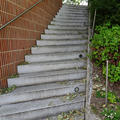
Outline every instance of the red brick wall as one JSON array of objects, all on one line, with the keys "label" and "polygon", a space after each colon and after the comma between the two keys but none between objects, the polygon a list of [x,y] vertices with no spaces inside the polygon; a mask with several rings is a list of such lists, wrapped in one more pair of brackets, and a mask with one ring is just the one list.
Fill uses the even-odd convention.
[{"label": "red brick wall", "polygon": [[[12,75],[16,74],[17,72],[16,66],[20,63],[24,61],[24,57],[25,55],[30,53],[30,47],[36,44],[36,39],[40,39],[40,34],[44,32],[45,29],[55,15],[58,10],[61,6],[62,4],[62,0],[44,0],[27,13],[0,31],[0,87],[2,88],[7,87],[7,78]],[[27,8],[28,8],[32,5],[38,1],[39,0],[0,0],[0,26],[1,26],[9,21],[17,15],[22,12]]]}]

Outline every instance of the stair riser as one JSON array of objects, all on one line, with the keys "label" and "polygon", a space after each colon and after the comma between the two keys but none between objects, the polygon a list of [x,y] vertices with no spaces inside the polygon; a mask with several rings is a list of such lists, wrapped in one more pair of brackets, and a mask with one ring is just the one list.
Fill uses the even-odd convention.
[{"label": "stair riser", "polygon": [[63,47],[59,46],[58,48],[47,48],[46,46],[46,49],[37,47],[38,48],[34,47],[32,49],[32,54],[36,54],[45,53],[52,53],[65,52],[71,52],[80,51],[87,50],[87,46],[85,45],[81,45],[83,46],[79,46],[67,47]]},{"label": "stair riser", "polygon": [[40,64],[36,65],[24,65],[18,66],[18,72],[19,74],[24,73],[30,73],[37,72],[46,71],[55,70],[64,69],[75,68],[79,66],[80,67],[81,67],[85,66],[85,62],[79,61],[81,62],[73,63],[66,63],[56,64],[50,65],[52,64],[46,65],[42,64],[44,65],[38,65]]},{"label": "stair riser", "polygon": [[[37,76],[42,77],[49,76],[60,75],[74,73],[76,73],[76,69],[74,68],[72,69],[65,69],[64,71],[64,69],[52,71],[48,71],[44,72],[45,71],[41,72],[36,73],[38,72],[34,73],[29,73],[31,74],[27,73],[29,74],[19,74],[20,77],[29,77],[27,76],[32,77],[39,77]],[[86,70],[80,69],[78,69],[77,72],[80,73],[82,72],[86,72]]]},{"label": "stair riser", "polygon": [[[51,45],[69,45],[74,44],[72,45],[81,44],[87,44],[88,41],[86,40],[74,40],[74,41],[66,39],[67,40],[61,40],[62,38],[61,39],[57,41],[58,40],[38,40],[37,42],[37,46],[44,46],[48,45],[46,46]],[[52,38],[50,39],[54,39],[56,38]],[[47,38],[46,37],[46,39],[47,39]]]},{"label": "stair riser", "polygon": [[75,8],[71,8],[63,7],[58,11],[62,10],[65,11],[63,10],[70,11],[81,11],[79,12],[84,11],[88,11],[88,9]]},{"label": "stair riser", "polygon": [[73,19],[75,20],[67,19],[61,19],[53,18],[54,21],[61,22],[69,22],[67,23],[72,22],[74,23],[79,22],[88,22],[87,18],[86,20],[79,20]]},{"label": "stair riser", "polygon": [[72,14],[77,14],[81,15],[88,14],[88,11],[78,11],[72,10],[74,11],[68,10],[60,10],[59,13],[63,13]]},{"label": "stair riser", "polygon": [[[61,39],[76,39],[87,38],[88,37],[86,33],[85,35],[83,34],[81,35],[41,35],[41,39],[56,39],[54,40]],[[56,29],[58,29],[57,27]],[[65,27],[65,29],[66,29],[66,28]],[[76,28],[75,27],[75,29],[76,29]]]},{"label": "stair riser", "polygon": [[[40,99],[53,97],[57,96],[61,96],[69,93],[74,93],[74,88],[77,86],[72,86],[74,87],[67,87],[63,88],[65,87],[54,89],[55,90],[50,89],[52,90],[43,91],[39,91],[27,93],[17,94],[13,96],[15,97],[11,96],[1,97],[0,101],[0,105],[10,104],[22,102],[34,100]],[[85,86],[78,86],[81,92],[84,92],[85,90]]]},{"label": "stair riser", "polygon": [[78,31],[82,30],[80,31],[85,30],[87,31],[87,27],[72,27],[68,26],[70,27],[61,26],[53,25],[49,25],[48,28],[49,29],[53,30],[51,29],[55,30],[53,29],[62,30],[80,30]]},{"label": "stair riser", "polygon": [[75,12],[65,11],[61,11],[56,14],[60,14],[65,15],[63,14],[68,15],[74,15],[72,14],[77,15],[88,15],[88,12]]},{"label": "stair riser", "polygon": [[65,6],[60,9],[65,9],[78,10],[88,10],[88,8],[86,7],[81,7],[83,8],[79,7],[69,7]]},{"label": "stair riser", "polygon": [[69,18],[70,17],[56,17],[52,19],[55,20],[62,20],[60,19],[65,20],[69,20],[67,21],[71,20],[84,21],[88,20],[87,17],[81,17],[83,18],[77,17],[78,18],[73,17]]},{"label": "stair riser", "polygon": [[86,56],[86,54],[84,53],[79,53],[81,52],[75,54],[74,52],[72,55],[72,52],[70,56],[70,54],[66,55],[68,54],[62,55],[56,55],[52,56],[54,55],[49,56],[45,55],[37,55],[25,56],[25,61],[30,62],[28,63],[35,62],[46,62],[51,61],[55,61],[59,60],[57,61],[64,60],[75,59],[79,59],[79,55],[82,54],[84,59]]},{"label": "stair riser", "polygon": [[83,19],[87,19],[89,17],[85,16],[62,16],[64,15],[60,16],[56,15],[55,18],[62,19],[75,19],[75,18],[79,20],[80,18],[80,20]]},{"label": "stair riser", "polygon": [[53,22],[55,21],[51,22],[51,24],[55,25],[68,26],[82,26],[80,27],[84,26],[87,26],[89,24],[85,23],[71,23],[59,22]]},{"label": "stair riser", "polygon": [[58,11],[60,12],[61,11],[65,12],[63,11],[75,12],[87,12],[89,10],[85,9],[72,9],[66,8],[62,8]]},{"label": "stair riser", "polygon": [[69,31],[65,30],[66,31],[60,30],[45,30],[45,34],[61,34],[59,35],[63,34],[61,35],[66,34],[71,34],[69,35],[74,34],[80,34],[85,33],[83,34],[88,33],[86,30],[80,31],[74,31],[70,30],[72,31],[67,30]]},{"label": "stair riser", "polygon": [[83,14],[85,15],[81,14],[73,14],[61,13],[57,13],[57,16],[61,17],[59,16],[70,17],[88,17],[88,14]]},{"label": "stair riser", "polygon": [[77,9],[88,9],[88,7],[87,6],[83,6],[71,5],[63,5],[62,8],[66,8]]},{"label": "stair riser", "polygon": [[46,83],[55,82],[59,82],[71,80],[77,80],[82,79],[86,77],[86,73],[84,71],[83,73],[79,73],[71,74],[73,73],[64,75],[51,76],[47,77],[42,77],[28,78],[21,77],[21,78],[12,79],[8,79],[8,84],[10,88],[12,85],[16,85],[17,87],[29,85],[34,85]]},{"label": "stair riser", "polygon": [[19,114],[15,114],[4,117],[6,116],[3,116],[1,118],[1,120],[43,120],[43,118],[54,115],[59,114],[62,112],[67,112],[73,110],[79,110],[84,108],[84,102],[80,102],[78,103],[71,104],[55,107],[51,108],[51,107],[44,109],[33,111],[26,112]]}]

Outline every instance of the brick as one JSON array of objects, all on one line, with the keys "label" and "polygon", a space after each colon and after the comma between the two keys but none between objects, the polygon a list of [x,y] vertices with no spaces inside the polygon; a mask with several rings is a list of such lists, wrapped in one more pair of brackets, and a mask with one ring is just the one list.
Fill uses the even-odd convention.
[{"label": "brick", "polygon": [[[43,33],[45,29],[59,9],[62,4],[62,0],[44,0],[35,7],[12,23],[2,30],[0,32],[0,87],[5,88],[3,87],[7,87],[7,77],[16,73],[17,71],[17,66],[20,62],[24,61],[24,56],[29,53],[30,53],[30,50],[31,46],[36,44],[36,40],[41,38],[40,37],[41,33]],[[38,1],[39,0],[6,0],[0,0],[0,16],[1,14],[0,22],[0,26],[6,23],[12,19],[17,15],[22,12],[27,8],[28,8],[32,5]]]}]

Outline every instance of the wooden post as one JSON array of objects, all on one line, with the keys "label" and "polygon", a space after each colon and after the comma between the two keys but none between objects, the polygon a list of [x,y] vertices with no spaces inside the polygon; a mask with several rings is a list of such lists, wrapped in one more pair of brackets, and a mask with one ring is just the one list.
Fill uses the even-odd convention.
[{"label": "wooden post", "polygon": [[107,100],[108,96],[108,59],[106,62],[106,90],[105,103],[107,107],[108,98]]}]

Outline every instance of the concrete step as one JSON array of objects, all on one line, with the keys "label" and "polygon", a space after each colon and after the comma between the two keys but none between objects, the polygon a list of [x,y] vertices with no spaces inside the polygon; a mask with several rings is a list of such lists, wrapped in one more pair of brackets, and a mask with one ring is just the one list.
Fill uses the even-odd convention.
[{"label": "concrete step", "polygon": [[57,97],[53,99],[52,98],[41,100],[26,102],[25,103],[13,104],[1,107],[0,109],[1,115],[0,113],[1,119],[2,120],[38,120],[42,119],[43,120],[43,118],[49,116],[58,114],[62,112],[67,112],[71,110],[79,110],[84,108],[84,103],[85,97],[78,96],[77,99],[75,99],[71,101],[65,100],[67,101],[63,101],[61,100],[65,97]]},{"label": "concrete step", "polygon": [[[84,117],[85,116],[84,113],[81,112],[81,115],[77,115],[73,117],[74,118],[74,120],[85,120],[85,117]],[[61,114],[58,114],[58,116],[51,116],[43,119],[43,120],[58,120],[59,119],[59,115],[62,115],[62,113]],[[68,118],[71,116],[69,115],[70,111],[66,112],[66,114],[68,114],[69,117]],[[65,112],[64,113],[65,113]],[[69,113],[68,112],[69,112]]]},{"label": "concrete step", "polygon": [[86,56],[86,52],[84,51],[80,51],[82,52],[76,51],[78,52],[71,52],[57,53],[49,53],[41,54],[27,55],[25,57],[25,61],[30,63],[33,62],[41,62],[54,61],[61,60],[76,59],[80,59],[80,55],[82,55],[82,58],[85,58]]},{"label": "concrete step", "polygon": [[81,60],[83,59],[79,60],[68,60],[64,61],[66,60],[62,61],[50,62],[44,62],[36,63],[32,63],[25,65],[20,65],[16,68],[18,68],[18,72],[19,74],[26,73],[31,73],[35,72],[33,73],[37,72],[46,71],[54,70],[65,69],[74,68],[78,67],[76,68],[84,67],[86,64],[86,60]]},{"label": "concrete step", "polygon": [[66,16],[60,15],[56,15],[55,18],[66,19],[79,19],[77,20],[81,19],[79,20],[84,19],[88,19],[88,16]]},{"label": "concrete step", "polygon": [[88,17],[88,14],[67,14],[63,13],[65,14],[59,13],[58,12],[56,16],[59,17],[71,17],[69,18],[74,17],[80,17],[78,18],[84,17]]},{"label": "concrete step", "polygon": [[79,27],[74,26],[76,27],[67,26],[55,25],[48,25],[48,29],[52,29],[50,30],[54,29],[67,30],[86,30],[87,32],[87,27],[83,27],[79,26]]},{"label": "concrete step", "polygon": [[89,19],[86,17],[76,17],[78,18],[73,17],[69,18],[71,17],[66,17],[62,16],[64,17],[57,17],[53,18],[53,20],[57,20],[56,21],[60,19],[65,20],[71,20],[84,21],[82,20],[86,21]]},{"label": "concrete step", "polygon": [[[50,40],[55,39],[56,40],[61,39],[59,40],[66,39],[80,39],[84,38],[82,39],[86,38],[87,40],[88,35],[86,34],[72,35],[52,35],[42,34],[41,36],[41,40],[42,38],[44,42],[44,38],[46,40]],[[72,29],[70,28],[77,29],[82,29],[82,28],[78,26],[78,28],[76,27],[69,27],[65,26],[67,27],[63,26],[64,27],[59,26],[63,29],[69,28]],[[56,29],[61,29],[56,26],[55,30]],[[53,27],[52,26],[52,28],[53,28]],[[84,28],[83,27],[83,29],[84,29]],[[62,41],[61,40],[61,42],[62,42]],[[73,40],[73,42],[74,42],[74,41]],[[76,43],[77,45],[77,42]]]},{"label": "concrete step", "polygon": [[71,93],[71,94],[75,92],[74,90],[77,86],[78,87],[80,92],[84,92],[85,90],[85,83],[79,83],[78,85],[78,83],[71,85],[72,84],[68,85],[68,84],[66,85],[58,83],[52,83],[50,84],[46,84],[40,85],[30,86],[17,88],[16,90],[11,93],[2,95],[0,97],[0,103],[1,107],[3,105],[13,104],[23,102],[35,100],[37,100],[53,97],[65,95]]},{"label": "concrete step", "polygon": [[77,7],[63,7],[59,9],[61,10],[65,10],[78,11],[88,11],[88,8],[83,7],[85,8],[79,7],[81,8]]},{"label": "concrete step", "polygon": [[[74,44],[72,45],[79,44],[87,44],[88,42],[87,38],[86,40],[81,40],[77,38],[72,38],[75,39],[75,40],[70,39],[66,37],[66,39],[62,39],[61,37],[61,40],[58,36],[57,39],[53,38],[49,37],[51,38],[48,37],[48,39],[46,35],[46,39],[42,40],[37,40],[37,46],[43,46],[56,45],[70,45]],[[84,37],[83,35],[82,37]]]},{"label": "concrete step", "polygon": [[88,13],[87,12],[83,14],[82,12],[77,13],[79,14],[75,13],[77,14],[71,13],[61,12],[57,12],[57,16],[65,16],[78,17],[87,16],[88,18]]},{"label": "concrete step", "polygon": [[79,52],[71,52],[57,53],[52,53],[40,54],[34,55],[36,54],[32,55],[26,55],[25,57],[25,61],[30,63],[33,62],[45,62],[52,61],[63,60],[76,59],[80,59],[80,55],[82,55],[82,58],[85,58],[86,56],[86,52],[82,51],[82,52],[77,51]]},{"label": "concrete step", "polygon": [[88,22],[88,19],[84,20],[86,19],[79,20],[73,19],[63,19],[53,18],[53,21],[62,22],[69,22],[67,23],[74,22],[72,23],[81,22]]},{"label": "concrete step", "polygon": [[86,15],[87,14],[88,16],[88,11],[78,11],[80,12],[74,11],[60,11],[56,14],[67,14],[67,15],[71,14],[74,15],[72,14],[77,15]]},{"label": "concrete step", "polygon": [[63,6],[59,9],[66,9],[79,10],[88,10],[88,7],[83,7],[75,6],[77,7],[73,6],[75,7],[71,6]]},{"label": "concrete step", "polygon": [[69,4],[65,5],[65,4],[61,7],[65,8],[63,7],[70,8],[77,8],[84,9],[88,9],[88,6],[80,5],[70,5],[72,4],[67,5]]},{"label": "concrete step", "polygon": [[42,77],[38,76],[34,77],[25,76],[27,77],[20,77],[16,78],[8,79],[8,84],[10,88],[12,85],[16,85],[18,87],[22,86],[35,85],[39,84],[48,83],[53,82],[51,83],[56,82],[66,81],[70,80],[69,81],[73,80],[77,80],[82,79],[86,77],[86,72],[84,71],[80,72],[76,71],[77,72],[65,74],[59,75],[46,76]]},{"label": "concrete step", "polygon": [[73,13],[74,12],[79,12],[83,13],[83,14],[88,12],[88,10],[81,10],[69,9],[63,8],[58,11],[60,12],[65,12],[65,11]]},{"label": "concrete step", "polygon": [[78,44],[76,45],[63,45],[59,46],[61,45],[57,46],[48,46],[36,47],[32,47],[32,51],[31,49],[32,53],[33,54],[47,53],[52,53],[65,52],[69,52],[82,51],[86,51],[87,49],[87,45],[85,44]]},{"label": "concrete step", "polygon": [[[76,115],[74,116],[74,120],[85,120],[85,117],[84,117],[85,116],[84,113],[81,112],[81,114],[80,115]],[[50,117],[45,118],[41,120],[58,120],[59,119],[59,115],[62,115],[62,113],[57,115],[57,116],[50,116]],[[68,118],[71,116],[69,115],[70,111],[66,112],[66,114],[68,114],[69,116]],[[69,112],[69,113],[68,112]]]},{"label": "concrete step", "polygon": [[51,24],[54,25],[69,26],[81,26],[79,27],[83,26],[87,26],[89,24],[87,22],[83,22],[79,23],[81,22],[77,23],[79,22],[75,23],[71,23],[65,22],[60,22],[52,21]]},{"label": "concrete step", "polygon": [[61,10],[65,10],[76,11],[88,11],[88,8],[84,8],[80,7],[81,8],[69,7],[61,7],[59,11]]},{"label": "concrete step", "polygon": [[83,33],[84,34],[89,32],[85,30],[79,31],[69,30],[71,31],[67,30],[50,30],[46,29],[45,32],[45,34],[51,34],[64,35],[75,35],[82,34]]},{"label": "concrete step", "polygon": [[29,77],[27,76],[32,77],[39,77],[37,76],[42,77],[51,76],[58,75],[59,76],[60,75],[73,73],[77,73],[86,72],[86,69],[88,68],[80,68],[82,69],[74,68],[68,68],[70,69],[66,69],[54,70],[48,71],[44,71],[33,73],[31,73],[19,74],[19,77]]}]

